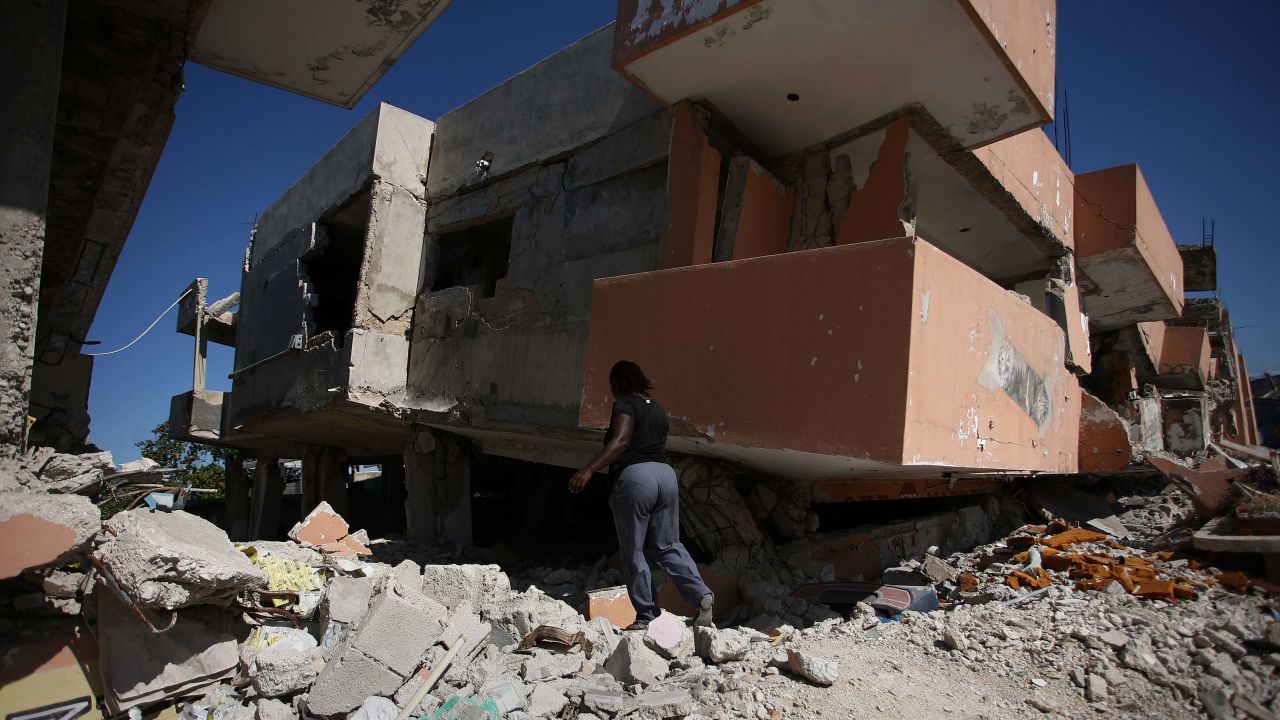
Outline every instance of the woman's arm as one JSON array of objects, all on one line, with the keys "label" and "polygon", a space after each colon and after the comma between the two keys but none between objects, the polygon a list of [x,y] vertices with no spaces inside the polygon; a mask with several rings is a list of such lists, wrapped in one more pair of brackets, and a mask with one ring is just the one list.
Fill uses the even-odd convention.
[{"label": "woman's arm", "polygon": [[618,413],[613,416],[611,425],[614,429],[614,433],[605,446],[588,464],[573,475],[569,483],[571,492],[578,493],[582,491],[595,473],[617,460],[630,444],[632,439],[634,428],[634,418],[624,413]]}]

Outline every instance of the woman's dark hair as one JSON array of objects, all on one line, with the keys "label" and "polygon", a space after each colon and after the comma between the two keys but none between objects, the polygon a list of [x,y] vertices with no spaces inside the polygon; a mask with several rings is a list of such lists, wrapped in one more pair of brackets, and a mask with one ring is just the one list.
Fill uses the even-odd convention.
[{"label": "woman's dark hair", "polygon": [[636,363],[624,360],[615,363],[610,370],[609,379],[611,389],[619,396],[624,396],[636,393],[644,393],[650,391],[654,386],[651,380],[647,377]]}]

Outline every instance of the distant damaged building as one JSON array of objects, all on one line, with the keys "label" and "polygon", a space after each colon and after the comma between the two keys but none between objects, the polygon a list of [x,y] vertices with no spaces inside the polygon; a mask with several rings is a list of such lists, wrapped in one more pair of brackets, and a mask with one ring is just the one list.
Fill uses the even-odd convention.
[{"label": "distant damaged building", "polygon": [[[1216,299],[1185,295],[1216,288],[1213,247],[1176,245],[1137,165],[1124,165],[1076,176],[1041,129],[1054,116],[1054,2],[649,2],[621,0],[616,21],[433,122],[384,104],[358,124],[258,218],[237,296],[216,302],[201,279],[183,303],[179,329],[196,337],[194,388],[172,400],[173,436],[242,449],[247,456],[302,459],[302,513],[324,500],[343,513],[382,517],[385,531],[462,546],[536,540],[594,523],[564,493],[564,479],[598,449],[610,414],[607,370],[618,359],[636,360],[654,379],[673,422],[669,446],[681,474],[685,531],[705,559],[751,556],[754,547],[817,533],[844,573],[868,576],[933,544],[980,542],[1000,510],[990,496],[1013,479],[1143,471],[1152,452],[1199,460],[1214,443],[1258,444],[1248,377],[1225,310]],[[232,472],[227,497],[233,535],[271,534],[282,483],[271,462],[259,462],[252,490]],[[229,393],[207,388],[203,361],[208,341],[236,348]],[[377,489],[352,474],[359,465],[380,465]]]}]

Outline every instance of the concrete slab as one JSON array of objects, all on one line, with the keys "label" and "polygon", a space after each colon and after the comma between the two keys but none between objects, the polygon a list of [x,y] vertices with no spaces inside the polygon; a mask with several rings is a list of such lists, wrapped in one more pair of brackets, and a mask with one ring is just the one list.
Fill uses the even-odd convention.
[{"label": "concrete slab", "polygon": [[[851,477],[896,466],[910,466],[921,476],[956,468],[1075,472],[1079,425],[1079,389],[1075,377],[1064,366],[1065,340],[1054,322],[921,238],[902,238],[607,279],[596,282],[580,421],[583,427],[602,428],[608,423],[607,372],[617,357],[635,360],[658,383],[672,421],[671,437],[696,442],[695,453],[728,457],[751,464],[771,455],[789,477]],[[801,415],[777,412],[778,407],[806,407]],[[825,457],[833,462],[805,466],[808,456]],[[764,376],[780,380],[762,387],[755,379]],[[875,352],[867,352],[867,338],[875,338]]]},{"label": "concrete slab", "polygon": [[1180,316],[1183,305],[1183,274],[1182,259],[1138,166],[1131,164],[1077,175],[1075,190],[1076,256],[1092,324],[1099,330],[1116,329],[1139,322],[1172,319]]},{"label": "concrete slab", "polygon": [[1053,113],[1054,5],[1046,0],[1010,5],[987,2],[939,3],[913,0],[893,3],[835,0],[794,3],[783,0],[677,0],[657,6],[638,0],[621,1],[614,30],[613,67],[665,104],[696,98],[714,105],[769,155],[786,155],[871,123],[907,105],[922,104],[960,145],[972,148],[1049,121]]},{"label": "concrete slab", "polygon": [[[190,51],[193,61],[227,72],[350,109],[449,4],[450,0],[360,0],[356,2],[317,5],[307,0],[284,0],[270,4],[244,3],[233,0],[213,0],[208,5]],[[298,23],[305,16],[308,30],[300,33]]]}]

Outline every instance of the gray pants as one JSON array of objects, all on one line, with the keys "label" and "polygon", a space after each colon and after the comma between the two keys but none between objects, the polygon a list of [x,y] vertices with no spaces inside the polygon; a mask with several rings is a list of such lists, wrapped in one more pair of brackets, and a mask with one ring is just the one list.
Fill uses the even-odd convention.
[{"label": "gray pants", "polygon": [[701,598],[711,592],[701,578],[697,567],[679,538],[679,506],[678,483],[674,470],[666,463],[648,462],[627,466],[614,484],[610,501],[621,551],[622,570],[631,601],[637,613],[637,622],[649,622],[660,614],[655,601],[649,562],[656,563],[671,578],[684,598],[696,608]]}]

